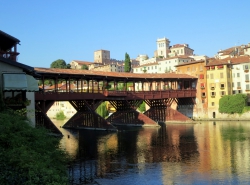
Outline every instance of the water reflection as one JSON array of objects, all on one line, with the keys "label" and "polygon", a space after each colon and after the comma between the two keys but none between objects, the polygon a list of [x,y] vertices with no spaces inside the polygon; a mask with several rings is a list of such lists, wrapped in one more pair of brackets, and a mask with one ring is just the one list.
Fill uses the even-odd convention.
[{"label": "water reflection", "polygon": [[[96,183],[97,184],[199,184],[249,184],[250,166],[250,140],[249,136],[250,132],[250,125],[246,122],[214,122],[199,122],[195,124],[164,124],[159,128],[141,128],[119,127],[119,131],[114,133],[88,130],[72,131],[59,128],[64,132],[64,136],[61,141],[62,147],[75,159],[75,163],[70,167],[69,172],[72,184]],[[66,135],[70,135],[69,139]]]}]

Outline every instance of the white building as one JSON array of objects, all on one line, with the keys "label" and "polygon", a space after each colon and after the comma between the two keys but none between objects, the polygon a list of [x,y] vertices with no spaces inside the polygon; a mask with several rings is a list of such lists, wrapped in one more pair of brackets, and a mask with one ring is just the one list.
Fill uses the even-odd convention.
[{"label": "white building", "polygon": [[233,94],[243,93],[247,94],[250,93],[250,83],[249,74],[250,64],[250,60],[249,56],[240,56],[229,59],[229,57],[228,62],[232,63],[232,86]]}]

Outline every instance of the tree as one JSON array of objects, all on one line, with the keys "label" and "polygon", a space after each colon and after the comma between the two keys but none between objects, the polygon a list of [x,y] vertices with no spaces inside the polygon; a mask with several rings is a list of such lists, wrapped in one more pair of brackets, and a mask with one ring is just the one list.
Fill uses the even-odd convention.
[{"label": "tree", "polygon": [[145,102],[143,101],[138,108],[139,111],[141,112],[145,112],[146,108],[145,106]]},{"label": "tree", "polygon": [[50,68],[59,68],[64,69],[68,68],[67,64],[66,63],[63,59],[59,59],[51,63]]},{"label": "tree", "polygon": [[96,110],[96,113],[103,117],[103,118],[107,117],[109,113],[108,112],[106,102],[104,102],[100,105],[99,106]]},{"label": "tree", "polygon": [[83,70],[88,70],[88,66],[85,64],[83,64],[81,68]]},{"label": "tree", "polygon": [[222,97],[219,101],[219,112],[222,113],[232,114],[237,113],[242,113],[244,108],[246,105],[247,99],[247,95],[243,94],[236,94],[232,95],[226,95]]},{"label": "tree", "polygon": [[130,72],[131,70],[131,64],[130,57],[126,52],[125,55],[125,64],[124,71],[126,72]]}]

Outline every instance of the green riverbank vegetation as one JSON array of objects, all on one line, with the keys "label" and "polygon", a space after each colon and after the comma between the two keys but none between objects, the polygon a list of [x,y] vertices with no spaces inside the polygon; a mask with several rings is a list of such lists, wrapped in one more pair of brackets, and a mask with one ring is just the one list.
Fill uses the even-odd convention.
[{"label": "green riverbank vegetation", "polygon": [[58,111],[60,112],[56,113],[56,119],[59,120],[64,120],[66,117],[63,111]]},{"label": "green riverbank vegetation", "polygon": [[247,100],[248,98],[246,94],[236,94],[232,95],[226,95],[222,97],[219,101],[219,112],[222,113],[232,114],[236,113],[241,114],[249,111],[250,110],[250,106],[247,106]]},{"label": "green riverbank vegetation", "polygon": [[0,175],[0,184],[10,185],[14,184],[17,185],[21,184],[30,185],[42,184],[51,185],[59,185],[68,183],[67,166],[69,159],[65,151],[59,148],[59,144],[60,138],[50,135],[48,131],[43,128],[34,128],[30,126],[26,117],[16,113],[16,111],[6,109],[0,101]]}]

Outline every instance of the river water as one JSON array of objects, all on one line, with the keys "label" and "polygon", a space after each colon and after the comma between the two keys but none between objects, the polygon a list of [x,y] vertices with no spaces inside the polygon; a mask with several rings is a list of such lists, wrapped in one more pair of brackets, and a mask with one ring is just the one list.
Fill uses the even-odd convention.
[{"label": "river water", "polygon": [[[60,128],[64,136],[61,140],[61,145],[75,161],[69,168],[70,184],[77,184],[123,185],[131,185],[135,184],[140,185],[197,184],[250,184],[250,122],[244,121],[243,122],[237,121],[226,122],[220,121],[208,121],[206,122],[197,122],[193,124],[179,124],[173,123],[161,124],[161,127],[155,128],[119,127],[119,132],[113,132],[82,130],[68,130]],[[59,127],[64,123],[54,120],[55,124]]]}]

